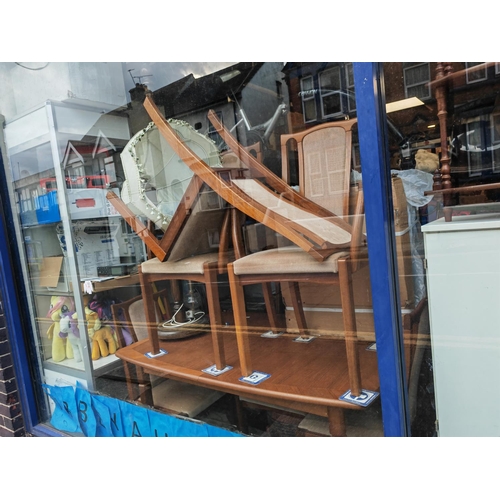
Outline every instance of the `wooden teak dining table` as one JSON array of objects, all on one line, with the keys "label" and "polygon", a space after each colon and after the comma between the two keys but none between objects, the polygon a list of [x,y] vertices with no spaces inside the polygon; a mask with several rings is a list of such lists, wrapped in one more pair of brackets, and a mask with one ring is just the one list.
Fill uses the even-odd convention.
[{"label": "wooden teak dining table", "polygon": [[[213,366],[213,349],[210,334],[205,334],[178,340],[160,341],[160,348],[167,353],[150,358],[151,342],[147,339],[117,350],[116,356],[128,363],[141,367],[145,373],[168,379],[177,380],[235,395],[241,398],[265,405],[275,406],[293,411],[327,417],[329,421],[329,428],[331,436],[346,436],[344,410],[363,411],[364,407],[339,399],[349,388],[347,358],[344,340],[326,336],[318,337],[306,344],[292,341],[297,335],[285,334],[276,338],[262,338],[260,330],[249,334],[249,345],[255,360],[254,364],[257,372],[268,376],[257,385],[243,381],[240,366],[236,339],[233,326],[226,326],[222,329],[228,369],[216,376],[202,371]],[[379,383],[376,352],[367,349],[371,342],[358,341],[358,346],[363,388],[369,391],[378,391]]]}]

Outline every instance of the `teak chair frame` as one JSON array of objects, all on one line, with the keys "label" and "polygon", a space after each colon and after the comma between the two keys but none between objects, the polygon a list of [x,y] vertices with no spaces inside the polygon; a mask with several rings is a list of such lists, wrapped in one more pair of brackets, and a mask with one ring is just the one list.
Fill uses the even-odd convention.
[{"label": "teak chair frame", "polygon": [[[151,118],[164,137],[176,153],[197,176],[232,206],[244,213],[253,219],[264,224],[285,237],[310,254],[318,261],[322,261],[346,245],[336,245],[293,221],[276,213],[270,213],[269,208],[260,204],[233,183],[229,172],[220,172],[216,169],[211,168],[191,150],[182,141],[161,113],[149,95],[145,99],[144,105]],[[222,125],[213,111],[209,111],[209,118],[228,145],[237,155],[244,164],[254,179],[262,179],[266,185],[257,181],[259,188],[263,189],[276,196],[274,191],[278,193],[277,198],[291,207],[298,208],[307,213],[311,218],[325,220],[347,233],[352,234],[352,227],[340,217],[310,201],[292,189],[280,178],[274,174],[243,148]]]},{"label": "teak chair frame", "polygon": [[[313,220],[325,220],[350,234],[349,245],[335,245],[292,221],[278,214],[269,214],[269,209],[252,199],[250,195],[237,187],[229,178],[220,176],[183,143],[148,95],[144,105],[154,123],[174,150],[192,171],[232,206],[279,233],[313,257],[317,262],[322,262],[334,254],[346,249],[350,250],[350,254],[339,258],[337,275],[331,272],[309,274],[293,273],[286,275],[281,273],[238,276],[234,273],[234,264],[228,264],[228,268],[241,369],[244,376],[250,375],[252,370],[243,291],[243,285],[251,283],[290,282],[294,306],[300,327],[305,329],[305,321],[297,283],[302,280],[340,285],[341,292],[350,388],[353,395],[358,396],[361,391],[361,380],[357,346],[356,323],[352,285],[352,271],[357,265],[357,259],[362,243],[362,217],[355,217],[352,226],[336,215],[308,200],[292,189],[282,180],[261,164],[240,145],[221,123],[213,111],[209,111],[209,119],[226,143],[237,155],[254,178],[262,179],[267,185],[255,181],[259,186],[292,207],[299,207]],[[363,206],[363,197],[360,189],[356,206],[356,215],[362,214]]]},{"label": "teak chair frame", "polygon": [[[217,254],[203,264],[203,272],[179,272],[179,265],[175,268],[169,265],[168,259],[175,245],[178,241],[194,206],[204,186],[203,181],[195,174],[192,178],[171,220],[162,237],[158,239],[152,230],[140,221],[121,199],[112,191],[107,192],[107,198],[114,207],[142,240],[146,246],[163,266],[155,266],[158,272],[144,272],[143,265],[139,266],[138,272],[148,326],[148,336],[151,343],[152,353],[156,354],[160,353],[158,330],[154,308],[153,289],[153,283],[160,281],[171,281],[174,296],[179,294],[177,288],[178,282],[183,280],[199,282],[205,284],[213,347],[214,361],[217,369],[223,369],[226,365],[223,341],[220,329],[222,323],[218,288],[218,274],[226,272],[226,266],[231,254],[230,250],[231,210],[227,207],[220,229],[220,242]],[[153,261],[149,260],[144,265],[148,267]]]}]

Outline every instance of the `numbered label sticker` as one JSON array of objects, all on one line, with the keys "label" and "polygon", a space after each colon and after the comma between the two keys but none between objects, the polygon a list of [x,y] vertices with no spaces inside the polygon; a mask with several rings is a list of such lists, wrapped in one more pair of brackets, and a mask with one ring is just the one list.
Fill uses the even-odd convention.
[{"label": "numbered label sticker", "polygon": [[278,332],[276,333],[271,330],[261,335],[261,337],[266,338],[277,338],[283,335],[284,332]]},{"label": "numbered label sticker", "polygon": [[230,366],[227,366],[222,369],[217,369],[216,365],[215,364],[211,366],[202,370],[202,372],[206,373],[213,376],[218,376],[232,369],[234,367]]},{"label": "numbered label sticker", "polygon": [[304,343],[309,343],[313,341],[316,338],[312,336],[304,337],[300,336],[293,339],[293,342]]},{"label": "numbered label sticker", "polygon": [[149,358],[154,358],[162,356],[167,354],[169,353],[165,350],[163,349],[159,349],[160,352],[156,354],[154,354],[151,352],[149,352],[145,353],[145,356]]},{"label": "numbered label sticker", "polygon": [[259,384],[270,377],[272,375],[257,371],[253,371],[249,376],[239,378],[240,381],[254,385],[258,385]]},{"label": "numbered label sticker", "polygon": [[353,396],[350,390],[343,394],[339,399],[361,406],[366,407],[370,405],[378,396],[379,394],[378,392],[362,389],[359,396]]}]

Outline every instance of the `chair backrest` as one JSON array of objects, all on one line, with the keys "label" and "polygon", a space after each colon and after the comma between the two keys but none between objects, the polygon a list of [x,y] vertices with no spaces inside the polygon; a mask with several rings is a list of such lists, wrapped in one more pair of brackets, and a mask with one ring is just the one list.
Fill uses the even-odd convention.
[{"label": "chair backrest", "polygon": [[298,182],[299,192],[307,198],[324,207],[337,215],[344,217],[349,214],[350,181],[352,146],[352,128],[356,124],[356,120],[324,123],[297,133],[281,135],[282,176],[286,183],[290,183],[290,149],[296,143],[298,162]]},{"label": "chair backrest", "polygon": [[[217,251],[217,243],[226,213],[226,203],[198,179],[190,168],[180,158],[156,128],[153,122],[133,137],[124,149],[121,155],[126,177],[121,193],[121,199],[110,190],[107,195],[109,201],[142,239],[146,246],[160,261],[171,260],[175,261],[195,255]],[[189,124],[174,119],[171,123],[172,128],[178,136],[189,143],[190,147],[212,168],[222,168],[218,151],[213,141],[196,132]],[[159,240],[153,230],[145,226],[136,216],[143,216],[165,232]]]},{"label": "chair backrest", "polygon": [[350,247],[352,230],[351,225],[338,216],[296,192],[281,179],[259,162],[240,145],[218,119],[214,112],[209,112],[209,119],[224,140],[245,166],[245,179],[233,178],[227,173],[220,175],[191,150],[188,143],[183,141],[163,116],[148,94],[144,105],[151,118],[176,153],[193,171],[198,177],[231,205],[255,220],[264,224],[300,247],[320,261],[342,248]]},{"label": "chair backrest", "polygon": [[[148,337],[146,316],[145,318],[143,299],[141,295],[120,303],[113,304],[111,308],[116,335],[119,349],[127,345],[123,330],[126,329],[130,335],[133,344]],[[158,323],[162,315],[159,309],[159,301],[162,300],[166,305],[166,295],[164,290],[153,294],[156,306],[155,307]]]}]

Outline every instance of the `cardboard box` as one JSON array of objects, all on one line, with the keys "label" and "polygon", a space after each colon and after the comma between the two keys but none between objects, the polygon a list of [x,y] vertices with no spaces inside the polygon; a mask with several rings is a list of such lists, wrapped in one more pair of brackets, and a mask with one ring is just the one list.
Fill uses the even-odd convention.
[{"label": "cardboard box", "polygon": [[[305,307],[304,312],[309,335],[337,338],[344,338],[343,314],[340,308],[309,308]],[[357,336],[360,341],[375,341],[373,309],[365,308],[356,308],[356,318]],[[298,329],[293,308],[287,307],[285,312],[286,324],[288,333],[298,333]],[[405,318],[410,312],[410,310],[404,309],[402,311],[403,323]],[[410,334],[409,330],[405,330],[405,334]],[[412,341],[409,337],[407,341]]]},{"label": "cardboard box", "polygon": [[[340,308],[313,308],[305,307],[304,312],[309,333],[318,336],[326,336],[336,338],[344,338],[343,316]],[[368,341],[375,341],[373,310],[368,308],[356,308],[357,335],[359,340]],[[288,333],[298,333],[297,323],[295,319],[293,308],[287,307],[285,314],[287,329]]]},{"label": "cardboard box", "polygon": [[70,277],[69,270],[66,259],[62,256],[56,256],[52,257],[46,257],[42,258],[41,268],[38,278],[38,287],[53,292],[54,294],[72,291],[72,287]]}]

